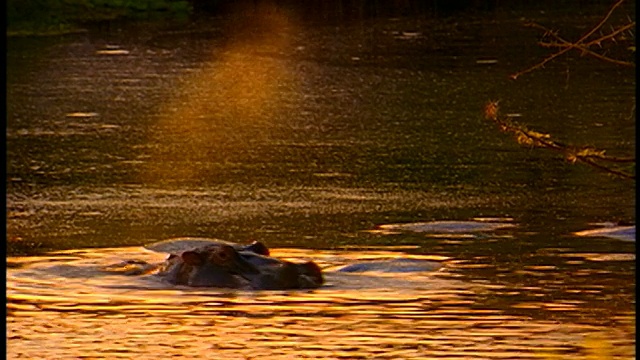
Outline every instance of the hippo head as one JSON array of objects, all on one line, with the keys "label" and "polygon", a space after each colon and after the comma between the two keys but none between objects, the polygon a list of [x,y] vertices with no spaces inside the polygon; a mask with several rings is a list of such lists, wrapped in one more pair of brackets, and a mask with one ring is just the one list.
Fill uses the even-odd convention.
[{"label": "hippo head", "polygon": [[324,278],[320,267],[313,261],[309,261],[301,264],[294,264],[297,266],[299,287],[302,288],[316,288],[320,286],[324,283]]},{"label": "hippo head", "polygon": [[286,261],[282,261],[280,266],[267,269],[261,269],[261,276],[255,277],[252,283],[253,288],[264,289],[300,289],[317,288],[321,286],[324,282],[323,276],[320,267],[315,263],[311,261],[304,263],[294,263]]},{"label": "hippo head", "polygon": [[248,278],[251,282],[250,286],[254,289],[273,290],[318,288],[324,283],[322,272],[319,266],[315,263],[311,261],[304,263],[295,263],[284,260],[252,254],[241,254],[248,262],[252,264],[259,270],[259,274],[249,276]]},{"label": "hippo head", "polygon": [[248,287],[249,282],[248,278],[260,272],[243,258],[234,247],[226,244],[213,244],[183,252],[180,256],[173,254],[169,256],[159,274],[171,283],[199,287],[218,287],[241,288]]},{"label": "hippo head", "polygon": [[211,244],[192,249],[184,252],[179,255],[170,255],[158,274],[170,283],[198,287],[217,287],[272,290],[314,288],[321,286],[324,282],[321,270],[318,265],[311,261],[300,264],[270,257],[268,248],[258,241],[246,246],[231,245],[224,243]]}]

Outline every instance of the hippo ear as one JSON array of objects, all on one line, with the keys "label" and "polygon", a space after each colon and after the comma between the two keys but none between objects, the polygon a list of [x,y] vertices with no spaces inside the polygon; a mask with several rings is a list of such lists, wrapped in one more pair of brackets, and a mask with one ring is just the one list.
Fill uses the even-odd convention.
[{"label": "hippo ear", "polygon": [[193,251],[187,251],[182,253],[181,257],[186,264],[197,266],[203,264],[203,260],[201,256],[197,252]]},{"label": "hippo ear", "polygon": [[257,254],[265,256],[269,256],[270,254],[269,249],[263,243],[258,241],[254,241],[254,242],[246,247],[245,250],[253,252]]}]

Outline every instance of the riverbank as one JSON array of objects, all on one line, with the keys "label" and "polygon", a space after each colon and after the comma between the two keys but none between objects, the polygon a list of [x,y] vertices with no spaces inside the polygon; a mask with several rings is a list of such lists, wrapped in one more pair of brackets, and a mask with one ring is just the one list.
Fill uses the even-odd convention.
[{"label": "riverbank", "polygon": [[[301,2],[282,0],[275,2],[266,0],[123,0],[52,0],[44,3],[37,0],[8,0],[7,5],[7,37],[42,36],[50,36],[82,32],[87,32],[86,28],[97,22],[114,21],[148,21],[187,20],[195,15],[199,16],[241,13],[249,11],[258,11],[276,13],[284,9],[294,12],[304,21],[343,24],[351,21],[375,18],[447,18],[458,19],[461,14],[475,14],[491,19],[501,12],[524,11],[549,15],[551,12],[572,17],[589,14],[604,14],[610,5],[608,1],[573,2],[569,1],[556,2],[546,1],[532,3],[525,1],[514,1],[498,4],[492,0],[470,2],[449,0],[428,2],[416,1],[408,1],[400,3],[390,1],[345,3],[339,0],[312,0]],[[621,5],[629,8],[627,13],[634,13],[633,2]]]},{"label": "riverbank", "polygon": [[192,13],[192,6],[187,1],[179,0],[103,1],[96,0],[78,1],[50,1],[45,5],[33,0],[22,1],[16,0],[10,0],[7,4],[7,37],[32,36],[53,36],[74,33],[86,32],[85,24],[103,21],[124,20],[128,19],[135,20],[153,20],[186,18]]}]

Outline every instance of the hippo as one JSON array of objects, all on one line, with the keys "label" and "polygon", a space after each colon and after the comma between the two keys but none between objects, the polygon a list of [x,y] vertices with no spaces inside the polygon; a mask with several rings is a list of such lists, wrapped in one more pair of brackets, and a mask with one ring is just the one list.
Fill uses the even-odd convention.
[{"label": "hippo", "polygon": [[259,270],[243,258],[239,251],[230,245],[222,244],[211,244],[205,246],[184,251],[180,255],[172,254],[159,266],[156,274],[168,282],[177,285],[184,285],[196,287],[250,288],[251,280],[260,274]]},{"label": "hippo", "polygon": [[176,272],[180,261],[176,257],[185,250],[189,250],[211,244],[226,245],[230,246],[237,251],[245,253],[247,252],[265,256],[270,256],[269,250],[263,243],[255,241],[249,245],[245,245],[212,239],[184,238],[178,238],[157,242],[144,247],[150,250],[160,252],[167,252],[170,254],[164,262],[159,264],[151,264],[141,260],[128,260],[105,267],[104,270],[111,272],[115,272],[126,275],[143,275],[153,273],[158,273],[170,279],[173,278],[171,274],[173,268]]},{"label": "hippo", "polygon": [[373,273],[415,273],[436,271],[441,268],[441,263],[422,259],[402,258],[394,258],[378,260],[362,260],[355,263],[321,269],[314,261],[297,263],[272,257],[268,248],[262,243],[258,241],[245,245],[209,238],[175,238],[146,245],[145,248],[153,251],[169,253],[165,261],[158,264],[149,264],[143,261],[133,260],[111,266],[107,270],[127,275],[154,275],[171,284],[194,287],[209,287],[260,290],[316,289],[325,284],[325,271],[332,273],[358,274]]},{"label": "hippo", "polygon": [[235,246],[225,242],[212,242],[183,252],[179,255],[170,254],[166,261],[160,265],[157,274],[165,280],[173,284],[197,287],[217,287],[264,290],[307,289],[320,287],[324,282],[321,270],[318,265],[311,261],[300,264],[274,258],[269,256],[268,248],[258,241],[246,246]]},{"label": "hippo", "polygon": [[195,287],[210,287],[263,290],[308,289],[318,288],[325,283],[321,268],[312,261],[296,263],[271,257],[269,249],[261,242],[255,241],[248,245],[244,245],[215,239],[177,238],[150,244],[145,247],[150,250],[170,253],[165,261],[156,265],[138,260],[130,260],[103,268],[107,271],[127,275],[154,275],[171,284]]}]

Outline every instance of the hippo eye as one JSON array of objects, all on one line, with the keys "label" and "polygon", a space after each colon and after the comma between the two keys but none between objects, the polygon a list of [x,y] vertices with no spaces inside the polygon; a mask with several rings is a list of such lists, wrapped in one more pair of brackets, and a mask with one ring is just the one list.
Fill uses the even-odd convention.
[{"label": "hippo eye", "polygon": [[219,252],[218,253],[218,257],[222,260],[227,260],[228,258],[229,257],[227,252],[225,251],[221,251]]}]

